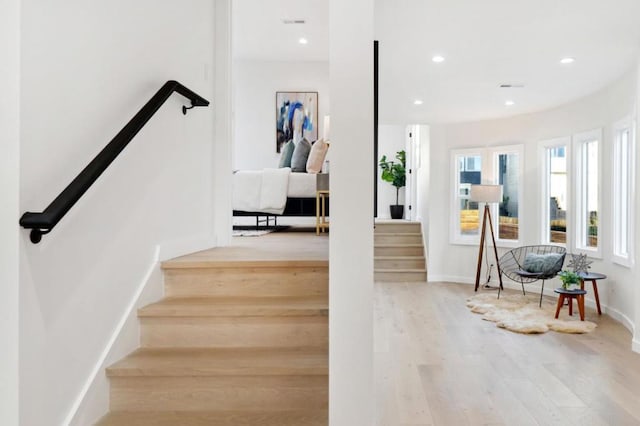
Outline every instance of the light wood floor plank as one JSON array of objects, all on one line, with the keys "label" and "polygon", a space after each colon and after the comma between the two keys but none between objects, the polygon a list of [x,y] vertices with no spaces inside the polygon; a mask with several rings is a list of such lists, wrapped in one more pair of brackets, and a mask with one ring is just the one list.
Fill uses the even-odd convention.
[{"label": "light wood floor plank", "polygon": [[599,317],[593,310],[587,309],[587,319],[599,325],[594,332],[582,336],[550,332],[542,335],[521,335],[498,328],[467,309],[465,305],[466,298],[474,294],[472,286],[444,283],[424,283],[375,283],[374,328],[375,385],[377,425],[391,426],[412,425],[544,425],[640,425],[640,356],[630,350],[631,335],[623,326],[605,315]]}]

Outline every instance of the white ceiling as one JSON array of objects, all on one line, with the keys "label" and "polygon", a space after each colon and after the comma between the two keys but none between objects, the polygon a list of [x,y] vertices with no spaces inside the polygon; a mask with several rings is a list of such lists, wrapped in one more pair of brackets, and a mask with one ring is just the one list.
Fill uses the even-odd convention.
[{"label": "white ceiling", "polygon": [[[329,17],[328,0],[232,0],[233,55],[235,59],[263,60],[280,61],[327,61],[329,56]],[[282,19],[303,19],[307,23],[286,25],[282,23]],[[308,40],[308,45],[301,45],[298,41],[302,36]]]},{"label": "white ceiling", "polygon": [[[640,0],[376,0],[376,37],[380,42],[380,123],[430,123],[477,120],[503,117],[548,109],[590,94],[606,86],[631,68],[637,60],[640,52]],[[234,56],[239,59],[319,61],[328,60],[328,0],[233,0]],[[304,18],[308,24],[284,26],[281,18]],[[524,84],[522,89],[499,89],[501,83]],[[576,63],[562,66],[558,61],[567,56],[575,57]],[[447,59],[442,64],[435,64],[430,59],[438,53]],[[309,45],[298,45],[298,37],[309,38]],[[516,105],[509,107],[504,105],[505,100],[513,100]],[[415,99],[424,100],[423,106],[413,105]]]}]

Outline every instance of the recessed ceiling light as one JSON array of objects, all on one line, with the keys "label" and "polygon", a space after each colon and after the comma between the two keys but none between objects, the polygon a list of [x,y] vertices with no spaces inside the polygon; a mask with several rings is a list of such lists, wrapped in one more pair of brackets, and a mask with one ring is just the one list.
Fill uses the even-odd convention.
[{"label": "recessed ceiling light", "polygon": [[507,100],[506,102],[505,100],[505,106],[511,106],[515,105],[515,102],[511,100]]},{"label": "recessed ceiling light", "polygon": [[422,105],[423,103],[423,101],[419,99],[417,99],[414,101],[414,105]]},{"label": "recessed ceiling light", "polygon": [[304,45],[308,44],[308,40],[305,38],[303,37],[298,40],[299,44],[303,44]]},{"label": "recessed ceiling light", "polygon": [[575,59],[571,57],[564,57],[566,58],[562,58],[560,61],[561,64],[570,64],[575,62]]},{"label": "recessed ceiling light", "polygon": [[440,55],[435,55],[437,56],[433,56],[432,59],[433,62],[438,63],[444,62],[445,58],[444,57]]}]

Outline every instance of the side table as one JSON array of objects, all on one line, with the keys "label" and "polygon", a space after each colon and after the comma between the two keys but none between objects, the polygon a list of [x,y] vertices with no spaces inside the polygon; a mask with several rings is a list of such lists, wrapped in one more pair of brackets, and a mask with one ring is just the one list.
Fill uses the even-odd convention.
[{"label": "side table", "polygon": [[584,321],[585,314],[584,303],[584,296],[587,292],[583,290],[567,290],[562,288],[558,288],[553,291],[559,295],[556,312],[555,314],[555,318],[558,319],[560,310],[564,304],[565,299],[568,299],[569,311],[570,317],[573,313],[573,299],[576,299],[578,303],[578,307],[581,321]]},{"label": "side table", "polygon": [[608,278],[604,274],[593,272],[579,272],[578,274],[581,280],[580,284],[580,288],[584,291],[584,281],[591,281],[593,289],[598,314],[601,315],[601,310],[597,285],[596,281]]},{"label": "side table", "polygon": [[316,235],[318,235],[325,230],[329,228],[329,223],[326,219],[326,201],[329,196],[330,192],[329,190],[317,190],[316,193]]}]

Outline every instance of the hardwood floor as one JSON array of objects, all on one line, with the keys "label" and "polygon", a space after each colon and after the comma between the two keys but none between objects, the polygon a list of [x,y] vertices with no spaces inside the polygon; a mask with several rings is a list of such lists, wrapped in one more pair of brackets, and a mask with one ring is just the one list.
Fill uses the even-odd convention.
[{"label": "hardwood floor", "polygon": [[625,328],[605,315],[599,317],[594,310],[587,309],[586,319],[598,323],[598,328],[590,334],[572,335],[551,332],[541,335],[522,335],[503,330],[471,313],[465,306],[465,299],[474,293],[470,285],[443,283],[376,283],[374,352],[374,369],[376,424],[381,426],[468,425],[640,425],[640,355],[630,352],[631,336]]}]

